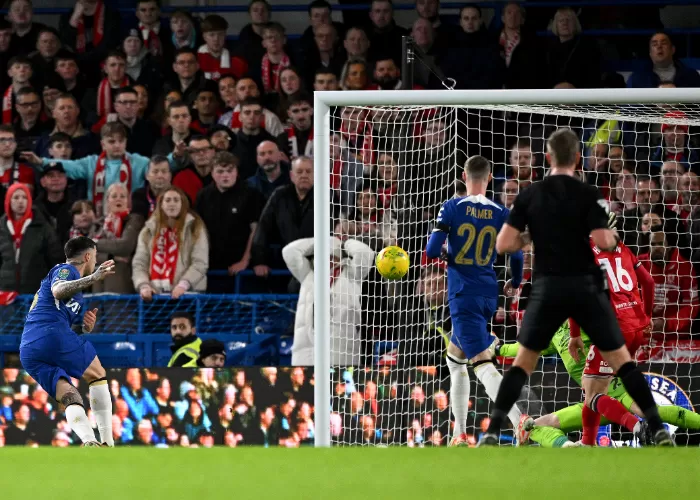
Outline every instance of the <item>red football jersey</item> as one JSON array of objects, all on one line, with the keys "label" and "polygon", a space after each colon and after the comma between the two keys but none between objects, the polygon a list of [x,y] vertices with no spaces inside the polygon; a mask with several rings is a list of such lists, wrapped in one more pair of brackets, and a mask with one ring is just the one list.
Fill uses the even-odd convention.
[{"label": "red football jersey", "polygon": [[630,250],[621,241],[613,251],[603,251],[596,247],[591,240],[591,245],[597,263],[606,271],[611,301],[622,332],[628,332],[645,328],[649,323],[649,319],[645,313],[636,275],[636,270],[641,264]]}]

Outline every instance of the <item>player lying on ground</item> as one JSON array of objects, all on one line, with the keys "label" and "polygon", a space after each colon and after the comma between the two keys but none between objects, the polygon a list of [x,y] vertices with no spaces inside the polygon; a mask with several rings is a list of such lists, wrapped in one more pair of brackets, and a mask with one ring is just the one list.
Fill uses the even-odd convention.
[{"label": "player lying on ground", "polygon": [[[454,436],[449,446],[467,445],[466,427],[470,392],[467,364],[471,363],[475,373],[491,399],[495,400],[502,377],[494,365],[489,347],[492,341],[488,324],[497,309],[498,285],[493,265],[496,255],[494,249],[498,232],[508,217],[510,210],[487,199],[485,195],[487,186],[491,178],[491,165],[483,156],[472,156],[466,161],[464,174],[467,196],[449,200],[442,206],[426,248],[428,258],[437,258],[441,256],[444,241],[448,240],[447,261],[448,300],[453,329],[447,352],[447,363],[450,374],[452,412],[455,417]],[[511,254],[512,283],[506,284],[509,290],[519,287],[522,278],[523,262],[522,251]],[[520,411],[514,406],[507,415],[515,428],[521,419]]]},{"label": "player lying on ground", "polygon": [[[96,245],[92,239],[81,236],[69,240],[65,245],[66,263],[55,266],[42,281],[39,290],[35,295],[27,317],[20,344],[20,360],[25,370],[50,395],[65,406],[66,418],[71,428],[83,442],[83,446],[100,446],[87,417],[81,395],[71,382],[71,377],[82,378],[89,384],[89,397],[102,442],[110,447],[114,445],[112,433],[112,403],[105,372],[91,343],[74,331],[74,325],[79,319],[83,301],[82,290],[114,273],[114,261],[108,260],[95,269]],[[95,325],[97,309],[85,313],[82,325],[75,325],[83,333],[89,333]]]},{"label": "player lying on ground", "polygon": [[[579,403],[540,417],[532,422],[533,427],[528,438],[544,447],[568,447],[574,444],[567,437],[567,433],[583,430],[582,414],[584,403]],[[548,348],[541,352],[542,356],[559,355],[569,376],[580,386],[586,364],[584,359],[575,360],[569,352],[568,347],[570,336],[570,329],[567,321],[558,330]],[[663,422],[685,429],[700,430],[700,414],[675,405],[658,406],[658,411]],[[618,377],[613,378],[607,393],[608,396],[617,400],[629,411],[641,417],[644,415],[625,389]],[[495,346],[495,355],[514,359],[519,349],[518,342]],[[590,349],[592,342],[583,331],[580,337],[586,349]],[[605,425],[612,423],[605,418],[601,418],[601,424]]]}]

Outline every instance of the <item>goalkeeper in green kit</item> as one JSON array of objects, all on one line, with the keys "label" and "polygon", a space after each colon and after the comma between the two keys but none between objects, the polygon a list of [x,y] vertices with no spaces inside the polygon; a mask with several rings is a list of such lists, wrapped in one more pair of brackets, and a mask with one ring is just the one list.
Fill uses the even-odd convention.
[{"label": "goalkeeper in green kit", "polygon": [[[577,445],[568,439],[567,433],[582,430],[583,426],[582,417],[583,403],[579,403],[536,419],[532,428],[532,422],[524,424],[531,428],[529,439],[545,447],[572,447]],[[565,368],[571,378],[580,386],[586,363],[585,357],[576,362],[568,350],[570,336],[569,323],[565,322],[556,333],[547,349],[542,352],[543,356],[558,354],[564,363]],[[696,413],[675,405],[658,406],[659,414],[663,422],[682,428],[696,430],[700,430],[700,414]],[[638,415],[643,414],[626,391],[618,378],[614,378],[606,395],[617,400],[632,413]],[[495,355],[513,359],[518,352],[519,346],[518,342],[495,346]],[[591,341],[585,333],[581,331],[581,336],[586,352],[590,349]],[[603,418],[600,425],[606,425],[611,423]]]}]

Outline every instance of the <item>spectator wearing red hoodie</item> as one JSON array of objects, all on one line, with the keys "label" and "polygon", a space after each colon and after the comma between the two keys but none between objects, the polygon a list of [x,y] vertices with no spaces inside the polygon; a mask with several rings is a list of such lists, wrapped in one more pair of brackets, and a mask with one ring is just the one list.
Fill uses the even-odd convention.
[{"label": "spectator wearing red hoodie", "polygon": [[653,332],[656,336],[667,335],[686,334],[690,333],[692,322],[698,314],[700,304],[696,274],[691,263],[681,255],[678,249],[668,245],[665,233],[661,230],[652,232],[650,239],[650,252],[639,256],[639,260],[652,276],[655,283],[655,300],[652,320]]},{"label": "spectator wearing red hoodie", "polygon": [[38,211],[33,211],[30,191],[26,185],[16,182],[8,190],[4,200],[5,214],[0,219],[0,289],[22,293],[35,293],[44,277],[52,267],[65,258],[57,235],[51,226]]}]

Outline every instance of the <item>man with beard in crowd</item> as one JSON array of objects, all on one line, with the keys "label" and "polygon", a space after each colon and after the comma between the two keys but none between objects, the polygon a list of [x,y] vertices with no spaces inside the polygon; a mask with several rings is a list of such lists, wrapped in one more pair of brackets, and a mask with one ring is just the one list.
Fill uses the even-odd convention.
[{"label": "man with beard in crowd", "polygon": [[168,363],[168,367],[181,367],[192,361],[196,361],[199,357],[202,340],[197,337],[194,317],[188,312],[180,311],[174,313],[171,317],[171,336],[174,343],[169,347],[173,353],[172,357]]},{"label": "man with beard in crowd", "polygon": [[276,188],[290,184],[289,164],[280,160],[280,150],[275,142],[269,141],[263,141],[257,148],[257,158],[258,168],[255,174],[247,180],[249,186],[263,195],[266,202]]}]

